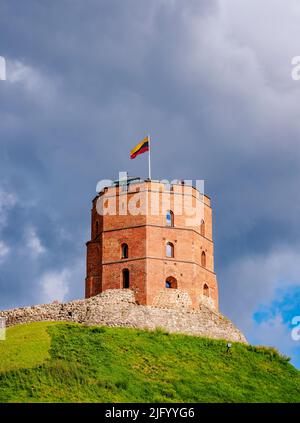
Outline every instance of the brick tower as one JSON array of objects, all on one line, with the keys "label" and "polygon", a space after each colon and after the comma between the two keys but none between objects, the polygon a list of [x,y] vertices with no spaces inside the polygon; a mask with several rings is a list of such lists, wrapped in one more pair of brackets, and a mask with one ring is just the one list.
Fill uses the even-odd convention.
[{"label": "brick tower", "polygon": [[[86,298],[100,293],[108,289],[128,288],[134,291],[136,300],[140,304],[160,306],[161,298],[176,297],[188,299],[191,308],[197,309],[203,303],[218,311],[218,291],[216,275],[214,271],[214,246],[212,236],[212,212],[210,199],[194,187],[186,185],[182,182],[170,184],[152,180],[142,180],[138,178],[129,178],[124,181],[120,180],[102,189],[94,199],[91,214],[91,240],[87,242],[87,271],[85,291]],[[198,210],[196,217],[191,218],[191,207]],[[188,207],[181,207],[185,201]]]}]

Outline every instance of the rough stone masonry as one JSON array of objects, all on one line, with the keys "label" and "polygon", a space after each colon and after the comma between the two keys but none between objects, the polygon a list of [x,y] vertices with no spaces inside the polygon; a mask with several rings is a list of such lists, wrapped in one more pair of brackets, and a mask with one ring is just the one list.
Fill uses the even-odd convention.
[{"label": "rough stone masonry", "polygon": [[100,294],[87,299],[73,301],[65,303],[53,303],[13,309],[5,311],[0,311],[0,317],[5,317],[7,326],[42,321],[62,321],[82,323],[86,325],[100,325],[116,327],[124,327],[154,330],[156,328],[160,328],[172,333],[180,333],[238,342],[247,343],[246,339],[242,333],[235,327],[231,321],[205,304],[201,304],[197,310],[190,309],[185,293],[177,289],[170,290],[167,294],[163,291],[158,294],[157,303],[159,307],[137,304],[133,291],[129,289],[109,289]]}]

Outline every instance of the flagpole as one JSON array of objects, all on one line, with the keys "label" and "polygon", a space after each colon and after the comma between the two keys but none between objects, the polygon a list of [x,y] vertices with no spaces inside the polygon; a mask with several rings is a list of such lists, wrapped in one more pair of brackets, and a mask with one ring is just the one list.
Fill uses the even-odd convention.
[{"label": "flagpole", "polygon": [[150,134],[148,134],[149,151],[148,158],[148,176],[151,181],[151,149]]}]

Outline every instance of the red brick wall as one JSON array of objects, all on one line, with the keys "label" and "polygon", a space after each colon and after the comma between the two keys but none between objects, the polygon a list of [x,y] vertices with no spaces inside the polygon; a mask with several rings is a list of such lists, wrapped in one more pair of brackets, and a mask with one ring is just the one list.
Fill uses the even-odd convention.
[{"label": "red brick wall", "polygon": [[[212,238],[212,212],[209,198],[201,195],[196,189],[190,188],[189,192],[182,194],[182,186],[174,185],[171,195],[165,191],[164,184],[151,181],[130,186],[126,196],[121,189],[109,188],[99,196],[105,207],[110,204],[117,214],[100,216],[96,211],[97,197],[93,202],[91,225],[91,240],[87,244],[87,263],[86,298],[107,289],[123,287],[122,271],[126,268],[130,273],[130,288],[134,290],[138,303],[153,305],[158,294],[162,290],[166,290],[165,285],[166,278],[171,276],[177,279],[177,288],[188,293],[192,301],[193,307],[198,307],[203,295],[203,287],[205,283],[209,286],[209,297],[218,309],[218,292],[216,276],[214,272],[214,250]],[[181,214],[175,214],[179,204],[184,200],[190,201],[193,206],[197,204],[201,205],[200,213],[196,221],[186,226],[189,210]],[[133,215],[126,213],[128,206],[134,204],[139,208],[141,204],[145,205],[144,215]],[[174,227],[167,227],[165,211],[170,209],[174,211]],[[174,243],[174,258],[166,258],[166,242]],[[128,259],[122,259],[121,250],[122,243],[128,243]],[[201,219],[205,220],[205,236],[201,235]],[[204,250],[206,257],[206,267],[202,266],[201,255]],[[153,214],[153,204],[158,204],[158,214]],[[135,193],[136,189],[140,190],[138,199]]]}]

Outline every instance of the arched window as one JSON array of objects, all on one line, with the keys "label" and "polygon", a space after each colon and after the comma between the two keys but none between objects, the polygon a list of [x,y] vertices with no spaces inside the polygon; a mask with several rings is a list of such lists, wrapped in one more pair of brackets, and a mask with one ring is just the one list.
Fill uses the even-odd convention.
[{"label": "arched window", "polygon": [[203,286],[203,294],[204,296],[209,297],[209,286],[205,283]]},{"label": "arched window", "polygon": [[165,283],[165,287],[168,288],[177,289],[177,282],[176,278],[175,278],[171,276],[167,278]]},{"label": "arched window", "polygon": [[129,270],[127,269],[123,269],[122,273],[123,283],[123,288],[128,289],[130,285],[129,272]]},{"label": "arched window", "polygon": [[96,237],[98,235],[99,231],[99,223],[100,222],[96,221]]},{"label": "arched window", "polygon": [[173,227],[174,225],[174,214],[171,210],[167,211],[166,216],[166,226]]},{"label": "arched window", "polygon": [[202,251],[201,258],[201,266],[206,267],[206,255],[204,251]]},{"label": "arched window", "polygon": [[166,245],[166,257],[168,257],[173,258],[174,256],[174,245],[170,242],[169,241]]},{"label": "arched window", "polygon": [[203,236],[205,236],[205,222],[202,218],[200,226],[200,234]]},{"label": "arched window", "polygon": [[122,253],[122,259],[128,258],[128,245],[125,243],[123,243],[121,247]]}]

